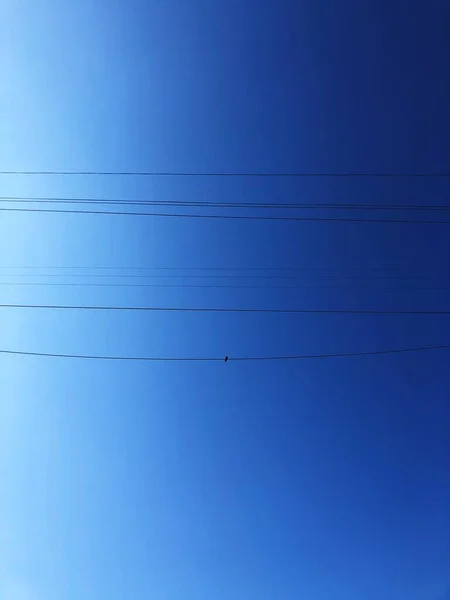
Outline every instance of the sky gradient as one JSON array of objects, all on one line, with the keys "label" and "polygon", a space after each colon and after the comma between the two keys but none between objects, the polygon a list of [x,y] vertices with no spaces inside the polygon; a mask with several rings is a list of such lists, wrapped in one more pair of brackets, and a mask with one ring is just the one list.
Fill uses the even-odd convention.
[{"label": "sky gradient", "polygon": [[[306,363],[117,364],[0,356],[0,600],[120,600],[127,598],[165,600],[442,600],[450,587],[450,384],[448,351],[423,354],[339,359]],[[449,171],[450,9],[446,1],[310,2],[235,0],[98,1],[6,0],[0,8],[1,123],[0,170],[304,171],[308,172]],[[298,268],[313,269],[405,269],[449,279],[450,241],[448,226],[183,220],[104,216],[27,214],[0,213],[0,267],[65,266]],[[268,355],[358,351],[450,343],[450,317],[391,316],[93,313],[5,310],[0,313],[1,349],[117,355],[182,356]],[[448,179],[245,180],[0,176],[0,194],[226,201],[427,203],[448,204]],[[450,291],[346,285],[341,289],[315,281],[300,289],[165,289],[2,286],[2,303],[39,303],[314,308],[449,309]]]}]

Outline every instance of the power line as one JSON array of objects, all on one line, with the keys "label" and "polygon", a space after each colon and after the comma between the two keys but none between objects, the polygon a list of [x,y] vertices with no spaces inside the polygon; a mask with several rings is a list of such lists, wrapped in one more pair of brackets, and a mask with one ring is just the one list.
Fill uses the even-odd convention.
[{"label": "power line", "polygon": [[428,310],[424,311],[412,310],[390,310],[368,309],[283,309],[261,308],[189,307],[164,307],[142,306],[111,306],[89,305],[62,305],[40,304],[29,304],[1,303],[0,308],[21,309],[75,310],[90,311],[129,311],[152,312],[180,312],[203,313],[267,313],[290,314],[330,314],[355,315],[450,315],[450,310]]},{"label": "power line", "polygon": [[422,280],[449,279],[449,275],[445,277],[440,275],[433,276],[427,275],[316,275],[308,275],[299,277],[298,275],[280,275],[276,274],[264,275],[237,275],[209,274],[197,275],[181,273],[181,274],[122,274],[89,273],[85,274],[63,273],[9,273],[0,277],[4,276],[22,278],[33,278],[37,277],[50,278],[71,278],[128,279],[202,279],[211,280],[209,279],[265,280],[292,280],[296,281],[323,280],[365,280],[370,281],[387,280]]},{"label": "power line", "polygon": [[358,218],[336,217],[308,217],[274,216],[233,215],[174,213],[149,212],[127,211],[104,211],[76,210],[24,208],[0,208],[0,212],[15,212],[52,214],[68,214],[129,216],[152,217],[225,220],[277,221],[290,222],[309,222],[376,223],[419,224],[450,224],[449,220],[422,220],[414,219]]},{"label": "power line", "polygon": [[269,361],[307,360],[352,357],[371,356],[397,354],[449,349],[450,344],[445,345],[427,346],[421,347],[355,352],[337,353],[315,354],[287,356],[255,356],[235,357],[231,356],[223,357],[138,357],[95,355],[83,355],[73,354],[18,351],[1,349],[0,354],[7,355],[74,359],[116,361],[166,362],[236,362]]},{"label": "power line", "polygon": [[47,274],[37,274],[31,273],[23,274],[15,274],[9,273],[8,277],[34,277],[57,278],[108,278],[106,279],[119,278],[146,279],[200,279],[198,278],[207,279],[283,279],[292,280],[297,278],[293,275],[272,275],[268,276],[260,275],[203,275],[181,274],[177,275],[137,274],[121,274],[113,275],[101,273],[97,274],[88,273],[83,275],[70,273],[68,274],[57,274],[53,273]]},{"label": "power line", "polygon": [[400,287],[385,286],[381,287],[361,286],[344,286],[332,285],[328,286],[316,285],[261,285],[257,284],[253,285],[241,284],[159,284],[125,283],[102,283],[80,282],[23,282],[0,282],[0,286],[21,287],[64,287],[127,288],[159,288],[168,289],[172,288],[183,289],[261,289],[269,290],[276,289],[294,290],[315,289],[338,289],[350,291],[356,289],[365,290],[373,292],[386,291],[402,291],[406,292],[415,291],[446,291],[450,290],[450,286],[431,287],[433,286],[419,287],[414,286]]},{"label": "power line", "polygon": [[[100,265],[96,266],[78,265],[63,266],[47,265],[34,266],[26,265],[0,265],[0,276],[23,277],[67,278],[71,277],[88,278],[179,278],[212,279],[216,278],[239,279],[278,279],[282,274],[283,278],[296,279],[324,279],[365,279],[369,280],[386,279],[437,279],[449,277],[447,273],[440,273],[430,274],[429,270],[423,269],[428,275],[408,275],[417,271],[407,268],[367,267],[353,268],[343,267],[339,268],[325,267],[219,267],[170,267],[122,266]],[[17,273],[17,271],[29,271],[25,273]],[[9,271],[2,275],[1,270]],[[73,273],[73,271],[82,271],[82,273]],[[61,273],[54,273],[60,269]],[[117,270],[119,273],[110,273]]]},{"label": "power line", "polygon": [[299,272],[313,271],[408,271],[408,269],[392,268],[341,268],[319,267],[301,268],[291,267],[293,268],[285,267],[272,268],[264,267],[171,267],[155,267],[133,266],[85,266],[54,266],[25,266],[9,265],[11,266],[2,265],[0,269],[35,269],[48,270],[55,269],[90,270],[94,269],[99,270],[141,270],[188,271],[197,270],[206,271],[267,271],[271,272],[276,271],[301,271]]},{"label": "power line", "polygon": [[5,170],[0,172],[0,175],[41,176],[122,176],[153,177],[180,177],[237,178],[241,177],[250,178],[349,178],[353,177],[364,178],[440,178],[449,177],[450,173],[446,172],[338,172],[234,172],[156,171],[79,171],[71,170],[67,171],[47,170]]},{"label": "power line", "polygon": [[[25,266],[0,266],[0,277],[58,279],[133,279],[137,280],[146,279],[192,279],[198,286],[200,280],[263,280],[267,281],[288,280],[293,282],[312,281],[346,281],[383,282],[383,280],[409,281],[418,280],[431,281],[443,279],[449,279],[448,275],[439,273],[423,275],[409,274],[407,269],[341,269],[341,273],[336,270],[329,269],[267,268],[215,268],[187,267],[183,268],[171,267],[69,267],[43,266],[39,267]],[[2,274],[2,269],[7,271]],[[415,273],[411,269],[409,273]]]},{"label": "power line", "polygon": [[362,210],[378,210],[387,211],[391,210],[434,211],[450,211],[450,205],[391,204],[375,203],[370,204],[360,203],[298,203],[250,202],[229,202],[166,200],[136,200],[101,198],[83,198],[49,197],[11,196],[0,196],[0,201],[9,203],[30,204],[79,204],[112,205],[182,207],[234,208],[263,209],[311,209]]}]

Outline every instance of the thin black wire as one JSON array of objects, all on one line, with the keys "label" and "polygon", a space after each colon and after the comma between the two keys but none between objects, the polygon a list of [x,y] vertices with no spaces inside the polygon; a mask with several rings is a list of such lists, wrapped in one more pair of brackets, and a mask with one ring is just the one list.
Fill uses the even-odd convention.
[{"label": "thin black wire", "polygon": [[326,222],[384,223],[409,224],[450,224],[449,220],[438,220],[384,219],[331,217],[307,217],[273,216],[235,215],[225,215],[170,213],[126,211],[101,211],[79,210],[45,209],[21,208],[0,208],[2,212],[50,213],[66,214],[101,215],[155,217],[199,219],[234,220],[273,221],[296,222]]},{"label": "thin black wire", "polygon": [[59,278],[105,278],[109,279],[118,278],[147,279],[195,279],[274,279],[272,280],[283,279],[292,280],[297,278],[293,275],[271,275],[267,277],[262,275],[203,275],[181,274],[177,275],[135,274],[120,274],[114,275],[101,273],[97,274],[87,273],[89,274],[57,274],[53,273],[47,274],[37,274],[33,273],[21,274],[8,273],[8,277],[21,277],[19,278],[32,277]]},{"label": "thin black wire", "polygon": [[29,278],[34,278],[38,277],[55,279],[54,278],[64,279],[71,278],[126,279],[203,279],[208,280],[212,279],[261,280],[290,280],[294,281],[327,280],[364,280],[368,281],[391,280],[423,280],[450,279],[449,275],[446,276],[438,274],[434,275],[367,275],[353,274],[349,275],[345,274],[335,275],[305,275],[299,276],[294,274],[288,275],[271,274],[263,275],[242,275],[206,274],[198,275],[182,273],[183,274],[141,274],[143,273],[131,274],[127,273],[123,274],[87,273],[82,274],[76,273],[34,273],[14,273],[0,274],[0,277]]},{"label": "thin black wire", "polygon": [[106,205],[152,206],[197,207],[220,208],[246,208],[279,209],[321,209],[352,210],[387,210],[450,211],[450,205],[389,204],[339,203],[284,203],[262,202],[235,202],[189,201],[151,200],[131,200],[100,198],[35,197],[23,196],[0,196],[0,201],[9,203],[30,204],[83,204]]},{"label": "thin black wire", "polygon": [[207,284],[153,284],[131,283],[114,283],[66,282],[53,283],[51,282],[24,282],[0,282],[0,286],[6,286],[15,287],[19,286],[32,287],[83,287],[128,288],[163,288],[194,289],[198,288],[203,289],[207,288],[218,289],[263,289],[267,290],[276,289],[302,290],[307,289],[330,289],[352,290],[356,289],[374,292],[389,291],[402,291],[406,292],[415,291],[445,291],[450,290],[450,286],[444,286],[434,287],[430,286],[422,287],[411,286],[403,287],[399,287],[385,286],[381,287],[361,286],[338,286],[334,285],[330,286],[312,285],[257,285]]},{"label": "thin black wire", "polygon": [[267,271],[271,272],[282,271],[299,271],[303,272],[308,271],[408,271],[408,269],[392,268],[333,268],[321,267],[317,268],[313,267],[309,268],[274,268],[260,267],[256,268],[242,267],[160,267],[118,266],[13,266],[0,266],[0,269],[35,269],[48,270],[55,269],[90,270],[94,269],[99,270],[139,270],[190,271],[194,270],[211,271]]},{"label": "thin black wire", "polygon": [[431,178],[438,178],[449,177],[450,173],[446,172],[438,172],[434,173],[426,172],[321,172],[197,172],[175,171],[68,171],[46,170],[6,170],[0,171],[0,175],[51,176],[128,176],[151,177],[226,177],[273,178],[345,178],[354,177],[399,178],[422,177]]},{"label": "thin black wire", "polygon": [[111,306],[89,305],[65,305],[1,303],[0,308],[17,309],[37,309],[60,310],[103,311],[130,311],[153,312],[181,312],[204,313],[263,313],[286,314],[330,314],[355,315],[450,315],[450,310],[428,310],[424,311],[412,310],[347,309],[281,309],[261,308],[189,307],[164,307],[142,306]]},{"label": "thin black wire", "polygon": [[450,348],[450,344],[444,345],[428,346],[412,348],[390,349],[385,350],[339,353],[313,354],[306,355],[284,356],[264,356],[238,357],[228,356],[225,361],[225,357],[137,357],[94,355],[85,355],[58,353],[48,353],[40,352],[18,351],[1,349],[0,354],[7,355],[59,358],[93,360],[118,361],[164,362],[236,362],[267,361],[306,360],[349,357],[372,356],[420,352],[434,350],[442,350]]}]

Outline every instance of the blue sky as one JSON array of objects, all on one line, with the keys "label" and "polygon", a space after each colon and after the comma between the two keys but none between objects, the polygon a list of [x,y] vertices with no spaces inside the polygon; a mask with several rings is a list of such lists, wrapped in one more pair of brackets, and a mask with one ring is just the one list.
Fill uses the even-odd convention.
[{"label": "blue sky", "polygon": [[[450,586],[450,465],[449,354],[436,353],[280,364],[129,364],[91,363],[2,356],[0,360],[0,600],[182,599],[441,600]],[[222,171],[449,171],[449,4],[443,0],[378,2],[167,1],[107,1],[6,0],[1,6],[1,169]],[[279,268],[402,268],[448,274],[450,240],[446,226],[157,220],[128,217],[0,214],[0,266],[76,266],[80,265]],[[446,317],[62,313],[15,310],[0,313],[1,347],[15,350],[160,356],[249,355],[339,352],[449,343],[450,327]],[[256,180],[0,177],[1,195],[97,196],[205,200],[446,203],[449,189],[446,180]],[[360,289],[350,285],[348,289],[253,290],[1,287],[2,302],[339,308],[447,309],[450,291]]]}]

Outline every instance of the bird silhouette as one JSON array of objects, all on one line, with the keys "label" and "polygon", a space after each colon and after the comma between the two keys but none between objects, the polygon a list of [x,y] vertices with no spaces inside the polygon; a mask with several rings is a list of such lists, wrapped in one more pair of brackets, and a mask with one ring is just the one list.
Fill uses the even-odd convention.
[{"label": "bird silhouette", "polygon": [[224,362],[227,362],[228,360],[228,356],[226,356]]}]

